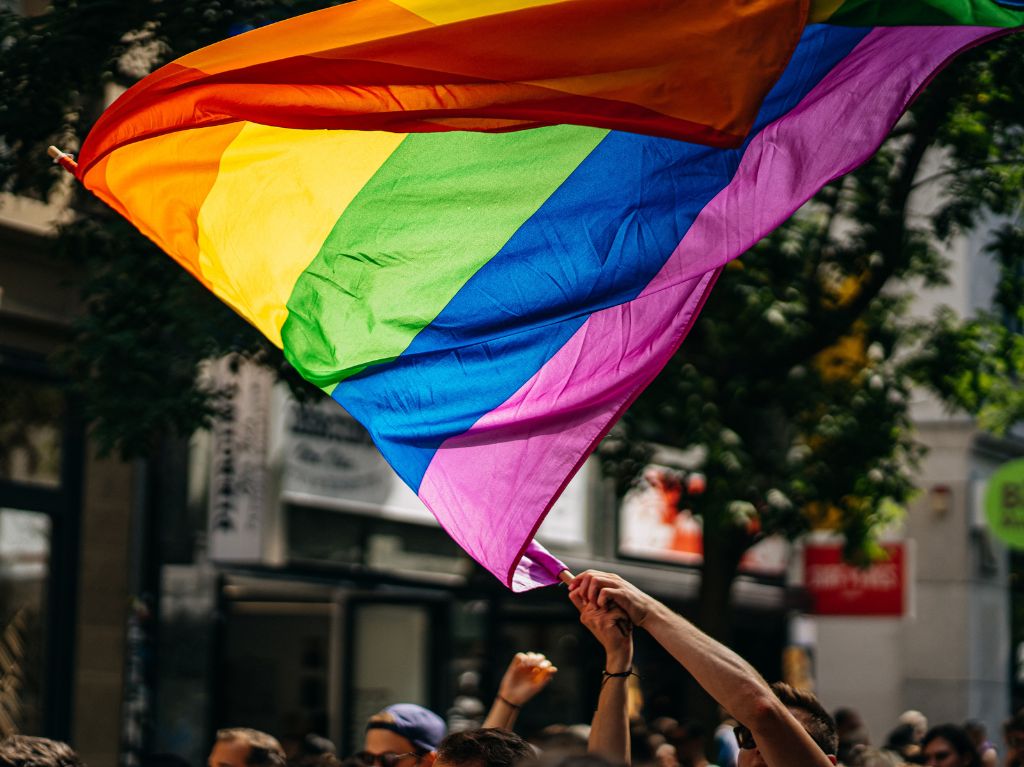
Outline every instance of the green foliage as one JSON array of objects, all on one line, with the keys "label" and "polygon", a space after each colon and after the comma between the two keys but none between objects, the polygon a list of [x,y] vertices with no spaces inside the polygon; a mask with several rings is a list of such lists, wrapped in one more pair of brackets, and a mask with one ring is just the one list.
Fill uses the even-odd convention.
[{"label": "green foliage", "polygon": [[1018,224],[1006,224],[996,229],[987,250],[998,262],[1000,278],[996,287],[992,310],[983,312],[964,322],[947,309],[940,309],[936,314],[926,345],[907,366],[917,380],[928,383],[949,404],[975,414],[981,427],[998,434],[1005,434],[1013,425],[1024,421],[1024,315],[1024,229]]},{"label": "green foliage", "polygon": [[[311,392],[273,346],[121,218],[75,186],[70,200],[76,215],[60,232],[54,244],[70,268],[87,311],[74,325],[75,339],[57,359],[85,404],[86,417],[102,450],[118,449],[127,456],[147,455],[164,433],[187,435],[207,423],[221,403],[221,394],[199,375],[203,361],[235,350],[275,368],[301,397]],[[22,17],[0,10],[0,169],[0,190],[46,199],[66,180],[64,172],[47,160],[45,150],[50,143],[74,151],[115,88],[128,86],[162,63],[238,31],[331,4],[327,2],[251,0],[91,0],[80,2],[63,0],[38,17]]]},{"label": "green foliage", "polygon": [[[949,404],[977,415],[982,426],[999,432],[1024,419],[1024,336],[1024,231],[1016,221],[1022,201],[1021,135],[1024,130],[1024,61],[1019,44],[1005,40],[977,50],[935,80],[870,163],[829,186],[782,227],[724,270],[701,316],[683,347],[627,414],[604,463],[621,481],[628,440],[654,442],[702,452],[708,491],[693,500],[694,510],[703,515],[706,536],[725,536],[743,548],[768,532],[794,537],[812,528],[829,528],[846,534],[848,557],[862,561],[871,555],[873,533],[892,520],[914,493],[913,473],[923,452],[914,437],[908,404],[914,384],[927,387]],[[1011,220],[993,231],[987,254],[997,259],[1001,276],[993,310],[963,320],[946,308],[930,321],[914,320],[907,312],[912,291],[946,284],[948,267],[940,247],[956,236],[992,223],[994,214]]]}]

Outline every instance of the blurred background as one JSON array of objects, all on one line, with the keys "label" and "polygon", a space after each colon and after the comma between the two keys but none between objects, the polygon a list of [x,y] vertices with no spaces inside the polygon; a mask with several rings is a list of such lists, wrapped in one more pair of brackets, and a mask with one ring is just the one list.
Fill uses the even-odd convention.
[{"label": "blurred background", "polygon": [[[556,680],[521,716],[519,730],[590,721],[604,659],[559,587],[515,596],[460,552],[382,459],[363,428],[334,403],[298,381],[278,353],[126,223],[75,187],[43,154],[49,142],[73,152],[98,114],[124,87],[166,61],[206,43],[328,2],[0,2],[0,336],[0,734],[22,732],[69,740],[92,767],[139,764],[147,754],[172,752],[201,765],[217,728],[241,723],[288,739],[323,732],[346,754],[357,748],[366,716],[399,699],[427,705],[456,727],[479,721],[512,654],[523,649],[543,652],[559,667]],[[683,349],[579,472],[548,516],[537,537],[572,568],[617,571],[734,647],[766,676],[815,690],[829,709],[855,707],[879,744],[905,709],[923,710],[933,722],[981,720],[994,740],[1005,717],[1024,704],[1024,541],[1024,407],[1024,234],[1021,219],[1022,47],[1011,39],[966,55],[931,85],[870,164],[825,189],[784,227],[728,268]],[[715,715],[678,665],[640,635],[637,656],[644,716],[709,719]]]}]

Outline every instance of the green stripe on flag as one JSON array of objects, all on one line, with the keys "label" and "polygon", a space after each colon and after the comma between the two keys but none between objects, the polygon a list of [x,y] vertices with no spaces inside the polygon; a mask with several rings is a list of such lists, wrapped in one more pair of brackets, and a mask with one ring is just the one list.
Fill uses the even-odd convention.
[{"label": "green stripe on flag", "polygon": [[961,25],[1003,27],[1008,28],[1024,24],[1024,12],[1001,6],[993,0],[846,0],[839,9],[832,14],[827,23],[848,26],[884,26]]},{"label": "green stripe on flag", "polygon": [[297,281],[287,304],[289,313],[281,331],[286,357],[308,380],[325,389],[371,365],[397,358],[472,276],[484,266],[602,140],[608,131],[574,126],[557,126],[502,134],[464,132],[409,135],[349,204],[316,256]]}]

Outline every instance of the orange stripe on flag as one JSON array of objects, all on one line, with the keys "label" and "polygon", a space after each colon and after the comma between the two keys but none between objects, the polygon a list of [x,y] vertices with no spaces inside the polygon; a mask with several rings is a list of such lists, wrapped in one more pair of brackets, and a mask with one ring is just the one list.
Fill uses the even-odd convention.
[{"label": "orange stripe on flag", "polygon": [[215,74],[297,56],[312,55],[321,50],[341,48],[433,27],[431,22],[387,0],[359,0],[344,5],[306,14],[257,29],[218,44],[208,46],[176,60],[177,64],[209,74]]},{"label": "orange stripe on flag", "polygon": [[[565,0],[435,25],[387,0],[358,0],[228,39],[172,63],[130,89],[100,119],[80,153],[80,164],[86,169],[114,147],[160,134],[238,120],[295,129],[350,129],[413,132],[448,129],[503,130],[566,123],[660,135],[721,147],[737,147],[748,133],[764,97],[784,69],[805,25],[809,0]],[[431,2],[419,9],[435,14],[443,4]],[[503,10],[526,0],[506,0],[495,6]],[[467,15],[486,5],[471,2]]]},{"label": "orange stripe on flag", "polygon": [[242,124],[230,124],[165,135],[138,142],[110,154],[86,172],[82,180],[86,186],[123,215],[206,286],[211,284],[203,275],[199,263],[198,214],[217,177],[221,155],[242,129]]}]

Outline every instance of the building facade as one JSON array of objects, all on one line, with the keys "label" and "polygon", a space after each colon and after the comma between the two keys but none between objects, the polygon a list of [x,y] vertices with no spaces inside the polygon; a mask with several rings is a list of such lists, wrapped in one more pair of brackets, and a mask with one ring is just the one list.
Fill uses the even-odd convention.
[{"label": "building facade", "polygon": [[[1014,616],[1022,604],[1019,591],[1020,559],[989,530],[983,509],[988,478],[1004,463],[1024,456],[1024,429],[1019,428],[1000,438],[981,431],[971,417],[951,413],[923,391],[911,405],[918,439],[928,450],[918,473],[919,496],[908,506],[904,527],[891,533],[906,544],[906,607],[901,616],[812,616],[802,621],[804,642],[813,647],[818,691],[829,707],[852,706],[862,713],[875,744],[882,744],[902,711],[914,709],[924,712],[933,724],[977,719],[986,724],[990,738],[1001,746],[1001,723],[1024,702],[1020,694],[1022,632]],[[949,286],[915,292],[913,314],[925,320],[940,306],[948,306],[965,318],[990,309],[998,275],[996,266],[984,252],[986,230],[956,239],[945,251],[950,263]],[[916,202],[921,210],[932,209],[941,190],[925,188]]]},{"label": "building facade", "polygon": [[72,740],[91,764],[116,764],[120,746],[126,613],[129,605],[135,482],[132,466],[97,455],[83,427],[81,411],[51,357],[69,337],[69,324],[78,309],[70,265],[55,260],[50,251],[57,207],[5,196],[0,202],[0,657],[0,734],[18,731]]}]

